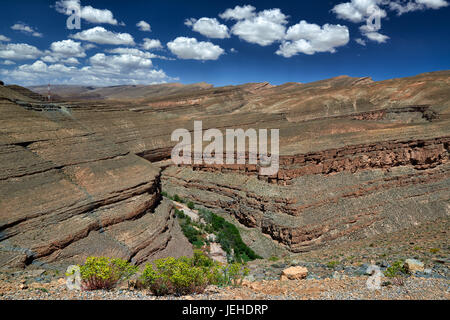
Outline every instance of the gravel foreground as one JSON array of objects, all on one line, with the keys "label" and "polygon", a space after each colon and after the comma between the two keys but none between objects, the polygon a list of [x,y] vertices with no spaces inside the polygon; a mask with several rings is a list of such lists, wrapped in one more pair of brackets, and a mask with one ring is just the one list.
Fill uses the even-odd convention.
[{"label": "gravel foreground", "polygon": [[213,286],[208,287],[204,293],[178,297],[173,296],[155,297],[149,291],[141,290],[133,290],[125,289],[126,285],[110,291],[99,290],[95,291],[68,291],[63,278],[53,280],[47,283],[34,282],[27,284],[25,280],[20,281],[4,279],[0,280],[0,300],[331,300],[446,300],[450,299],[450,281],[446,279],[430,279],[410,277],[405,280],[403,285],[392,285],[383,286],[378,290],[369,290],[366,286],[367,277],[351,277],[344,279],[314,279],[281,281],[277,280],[245,281],[242,287],[234,288],[221,288]]}]

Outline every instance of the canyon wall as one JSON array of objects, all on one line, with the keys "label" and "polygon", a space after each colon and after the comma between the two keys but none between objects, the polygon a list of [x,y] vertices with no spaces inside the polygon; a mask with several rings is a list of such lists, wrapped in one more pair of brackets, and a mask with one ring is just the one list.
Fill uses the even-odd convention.
[{"label": "canyon wall", "polygon": [[[81,262],[87,255],[105,255],[121,257],[139,264],[161,257],[192,254],[192,248],[182,234],[174,216],[171,204],[161,196],[161,190],[184,197],[234,220],[243,232],[244,241],[262,256],[268,257],[277,252],[299,252],[395,231],[414,225],[449,217],[450,172],[449,167],[450,105],[450,71],[443,71],[406,78],[375,82],[368,78],[340,77],[308,84],[291,83],[275,87],[266,83],[216,88],[206,85],[186,87],[178,85],[153,89],[139,88],[121,100],[111,100],[111,90],[95,90],[98,100],[83,100],[83,91],[79,96],[72,89],[70,100],[53,104],[38,101],[37,97],[17,88],[0,87],[0,268],[8,268],[35,265],[54,267]],[[193,120],[203,120],[203,128],[280,129],[280,169],[277,175],[268,177],[258,175],[258,166],[174,166],[168,160],[175,142],[170,139],[172,131],[179,128],[193,129]]]},{"label": "canyon wall", "polygon": [[105,255],[123,258],[139,264],[159,257],[191,255],[192,249],[176,222],[171,204],[162,199],[160,189],[160,171],[149,162],[119,146],[109,139],[88,129],[71,116],[55,109],[48,111],[31,111],[4,98],[0,103],[1,121],[0,152],[0,268],[23,267],[31,264],[51,268],[72,263],[81,263],[88,255]]}]

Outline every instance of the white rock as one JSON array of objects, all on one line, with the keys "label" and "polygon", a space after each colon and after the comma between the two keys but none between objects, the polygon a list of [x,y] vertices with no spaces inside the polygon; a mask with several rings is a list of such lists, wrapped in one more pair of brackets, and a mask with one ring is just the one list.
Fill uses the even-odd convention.
[{"label": "white rock", "polygon": [[308,272],[307,268],[299,266],[294,266],[296,267],[290,267],[286,269],[283,270],[281,276],[280,280],[297,280],[306,278]]},{"label": "white rock", "polygon": [[424,263],[418,260],[414,259],[408,259],[406,260],[405,261],[404,266],[408,272],[413,273],[419,272],[423,272],[424,270]]}]

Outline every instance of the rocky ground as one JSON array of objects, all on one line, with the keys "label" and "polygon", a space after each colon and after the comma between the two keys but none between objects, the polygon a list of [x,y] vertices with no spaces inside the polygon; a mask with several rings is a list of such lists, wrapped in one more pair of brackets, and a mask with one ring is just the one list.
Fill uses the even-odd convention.
[{"label": "rocky ground", "polygon": [[312,299],[316,300],[329,299],[345,300],[360,299],[412,299],[416,300],[433,299],[446,300],[450,298],[450,283],[448,279],[443,279],[416,277],[405,278],[403,285],[399,285],[384,283],[380,290],[369,290],[365,284],[369,276],[357,276],[349,277],[345,276],[339,279],[328,278],[319,280],[310,278],[302,280],[290,280],[282,281],[276,280],[244,281],[243,287],[233,288],[221,288],[213,286],[208,287],[204,293],[179,297],[172,296],[162,297],[156,297],[146,290],[128,290],[125,285],[121,288],[108,291],[101,290],[95,291],[70,291],[66,288],[64,279],[49,275],[40,274],[31,272],[18,275],[1,273],[0,278],[0,300],[120,300],[257,300],[305,300]]}]

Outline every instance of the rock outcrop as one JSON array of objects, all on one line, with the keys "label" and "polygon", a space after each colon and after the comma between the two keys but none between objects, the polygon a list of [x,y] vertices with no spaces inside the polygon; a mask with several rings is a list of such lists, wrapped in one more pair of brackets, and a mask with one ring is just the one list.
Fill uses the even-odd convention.
[{"label": "rock outcrop", "polygon": [[281,274],[280,280],[299,280],[303,279],[307,277],[308,272],[307,268],[299,266],[294,266],[283,270]]},{"label": "rock outcrop", "polygon": [[418,260],[414,259],[406,259],[404,265],[405,270],[410,273],[423,272],[424,270],[424,263]]},{"label": "rock outcrop", "polygon": [[90,255],[106,255],[120,257],[140,264],[152,259],[167,256],[191,255],[192,250],[176,222],[171,204],[162,200],[160,189],[160,170],[149,162],[131,153],[106,137],[91,131],[67,114],[58,110],[36,112],[28,110],[17,104],[4,100],[0,104],[2,119],[2,133],[0,137],[0,157],[1,161],[0,188],[0,267],[23,267],[30,264],[52,267],[81,261]]}]

